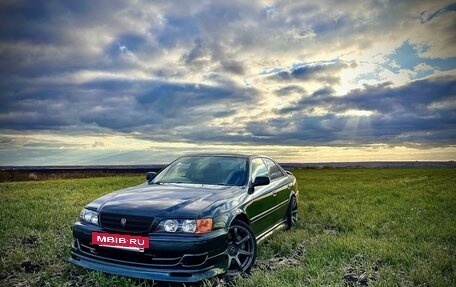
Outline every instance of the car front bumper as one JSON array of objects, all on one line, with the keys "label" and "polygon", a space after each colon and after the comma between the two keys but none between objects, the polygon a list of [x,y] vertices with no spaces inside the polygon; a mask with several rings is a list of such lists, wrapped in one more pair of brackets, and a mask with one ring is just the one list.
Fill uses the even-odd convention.
[{"label": "car front bumper", "polygon": [[149,234],[150,248],[142,252],[131,251],[91,245],[91,232],[96,231],[101,231],[100,227],[77,222],[73,227],[73,235],[75,239],[71,248],[70,262],[81,267],[113,274],[137,278],[161,281],[184,282],[197,282],[222,274],[226,271],[228,260],[226,252],[227,246],[227,235],[226,230],[220,229],[203,235]]}]

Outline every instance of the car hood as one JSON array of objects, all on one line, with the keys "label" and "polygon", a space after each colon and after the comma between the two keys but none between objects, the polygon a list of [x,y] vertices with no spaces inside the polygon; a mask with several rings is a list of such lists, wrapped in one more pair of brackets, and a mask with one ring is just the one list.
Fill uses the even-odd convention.
[{"label": "car hood", "polygon": [[193,218],[197,217],[202,211],[212,204],[222,199],[228,199],[232,197],[242,189],[242,187],[234,186],[199,185],[191,184],[158,184],[150,185],[146,183],[139,186],[123,190],[106,195],[92,202],[87,208],[94,209],[100,212],[106,212],[122,214],[131,214],[158,217]]}]

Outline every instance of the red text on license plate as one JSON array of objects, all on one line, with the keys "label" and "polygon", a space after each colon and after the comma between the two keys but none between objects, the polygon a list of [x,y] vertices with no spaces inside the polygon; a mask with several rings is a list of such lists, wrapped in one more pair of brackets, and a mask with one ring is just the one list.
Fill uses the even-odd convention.
[{"label": "red text on license plate", "polygon": [[149,248],[149,237],[120,234],[116,234],[100,232],[92,232],[92,244],[107,246],[130,247],[139,248]]}]

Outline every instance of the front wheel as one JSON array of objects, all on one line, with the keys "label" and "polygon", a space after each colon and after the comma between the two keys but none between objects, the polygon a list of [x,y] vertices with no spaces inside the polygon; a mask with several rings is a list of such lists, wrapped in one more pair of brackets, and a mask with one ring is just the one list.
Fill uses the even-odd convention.
[{"label": "front wheel", "polygon": [[295,196],[292,196],[290,199],[289,205],[287,213],[287,229],[291,229],[292,226],[296,224],[298,217],[298,208],[296,198]]},{"label": "front wheel", "polygon": [[256,239],[253,233],[250,228],[247,224],[243,222],[238,220],[234,220],[229,229],[228,234],[228,245],[227,249],[228,261],[228,268],[226,274],[228,276],[233,276],[238,273],[243,274],[248,274],[250,271],[255,261],[257,250],[257,244]]}]

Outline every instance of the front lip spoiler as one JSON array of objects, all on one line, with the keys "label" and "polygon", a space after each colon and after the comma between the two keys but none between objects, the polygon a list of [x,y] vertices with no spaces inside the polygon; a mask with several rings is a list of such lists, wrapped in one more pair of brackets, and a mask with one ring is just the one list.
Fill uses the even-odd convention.
[{"label": "front lip spoiler", "polygon": [[[175,268],[169,269],[145,267],[136,266],[132,267],[124,264],[119,264],[91,258],[82,254],[71,251],[71,256],[68,261],[78,266],[89,269],[100,271],[107,273],[141,279],[145,279],[161,281],[176,282],[198,282],[222,274],[226,272],[226,262],[220,260],[213,265],[198,269],[177,269]],[[217,255],[216,257],[225,255],[225,253]]]},{"label": "front lip spoiler", "polygon": [[[117,275],[150,280],[174,282],[189,283],[202,281],[225,273],[227,268],[228,260],[225,250],[210,256],[206,253],[196,254],[184,254],[178,263],[165,264],[161,263],[150,264],[126,261],[119,259],[101,257],[90,252],[85,251],[80,247],[83,246],[76,238],[71,247],[71,255],[68,261],[78,266],[85,268],[112,274]],[[186,265],[184,259],[187,256],[205,256],[205,260],[199,264]],[[161,260],[167,260],[162,257]]]}]

